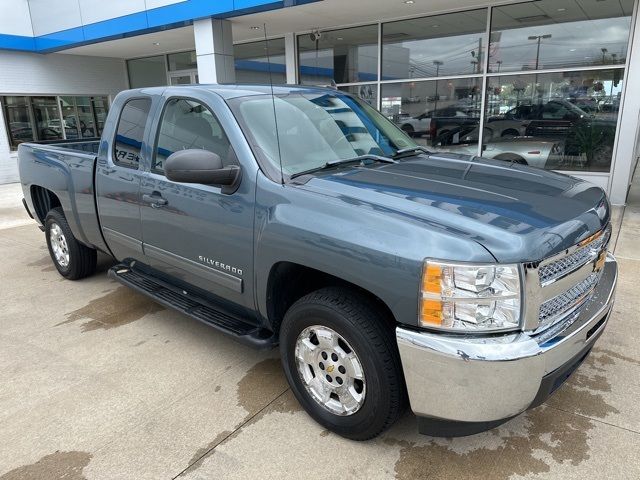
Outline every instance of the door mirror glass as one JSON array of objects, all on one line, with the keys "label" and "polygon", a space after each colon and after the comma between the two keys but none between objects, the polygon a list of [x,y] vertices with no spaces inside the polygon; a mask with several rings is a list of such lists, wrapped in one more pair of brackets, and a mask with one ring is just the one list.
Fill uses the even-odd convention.
[{"label": "door mirror glass", "polygon": [[185,150],[181,150],[172,154],[166,159],[164,169],[167,179],[175,182],[186,183],[194,183],[215,185],[219,185],[223,187],[223,193],[233,193],[239,185],[240,181],[240,168],[235,165],[224,167],[220,156],[216,153],[200,149],[189,149]]}]

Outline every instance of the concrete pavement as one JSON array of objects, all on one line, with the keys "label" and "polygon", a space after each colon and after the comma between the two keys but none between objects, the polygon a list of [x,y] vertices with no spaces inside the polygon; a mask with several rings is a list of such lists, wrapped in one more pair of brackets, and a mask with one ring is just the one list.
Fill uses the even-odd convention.
[{"label": "concrete pavement", "polygon": [[374,441],[359,443],[345,440],[322,429],[302,411],[286,385],[276,352],[256,352],[197,322],[162,307],[106,278],[109,259],[100,258],[100,273],[77,283],[61,279],[50,261],[43,236],[19,205],[21,194],[17,186],[0,186],[0,282],[0,479],[84,479],[341,478],[489,478],[499,480],[514,478],[583,478],[640,479],[640,355],[638,323],[640,272],[640,206],[616,210],[614,246],[621,268],[617,302],[609,326],[588,360],[560,390],[544,405],[484,434],[458,439],[438,439],[417,435],[413,416],[407,413],[395,427]]}]

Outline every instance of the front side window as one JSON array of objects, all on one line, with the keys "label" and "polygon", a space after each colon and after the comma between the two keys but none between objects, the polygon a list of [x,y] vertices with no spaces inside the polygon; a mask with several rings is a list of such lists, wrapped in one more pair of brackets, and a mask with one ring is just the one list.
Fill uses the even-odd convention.
[{"label": "front side window", "polygon": [[163,114],[156,149],[152,166],[152,172],[163,174],[165,161],[174,152],[186,149],[204,149],[217,154],[225,166],[233,162],[234,156],[230,143],[219,122],[210,109],[196,100],[179,98],[168,100]]},{"label": "front side window", "polygon": [[135,99],[127,101],[123,108],[118,124],[115,142],[114,156],[113,160],[116,165],[134,169],[138,169],[145,128],[147,121],[151,104],[151,100],[147,98],[142,99]]},{"label": "front side window", "polygon": [[293,93],[281,96],[259,95],[235,99],[229,102],[255,152],[279,176],[281,163],[283,175],[288,176],[322,166],[329,162],[346,159],[368,154],[390,156],[397,150],[416,145],[405,134],[365,102],[350,96],[323,92]]}]

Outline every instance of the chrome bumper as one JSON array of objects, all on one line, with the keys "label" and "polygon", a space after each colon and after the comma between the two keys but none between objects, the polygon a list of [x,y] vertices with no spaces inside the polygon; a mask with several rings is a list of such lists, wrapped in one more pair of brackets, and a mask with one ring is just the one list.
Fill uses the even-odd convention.
[{"label": "chrome bumper", "polygon": [[541,336],[534,336],[524,333],[488,337],[462,336],[414,331],[398,327],[396,335],[412,410],[416,415],[452,422],[494,422],[512,417],[524,411],[535,402],[539,403],[541,387],[546,379],[572,359],[586,355],[606,325],[613,304],[617,275],[617,264],[613,256],[608,255],[601,278],[590,299],[571,320],[566,320],[564,328],[549,339],[541,340]]}]

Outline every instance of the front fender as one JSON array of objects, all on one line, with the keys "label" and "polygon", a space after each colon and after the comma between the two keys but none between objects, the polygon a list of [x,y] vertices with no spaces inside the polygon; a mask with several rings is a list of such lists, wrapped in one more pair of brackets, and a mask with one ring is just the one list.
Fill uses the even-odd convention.
[{"label": "front fender", "polygon": [[489,252],[477,243],[430,229],[418,221],[413,221],[402,215],[371,210],[338,198],[328,197],[292,186],[276,184],[259,175],[256,199],[255,252],[256,304],[261,315],[267,319],[267,284],[271,270],[275,264],[285,261],[315,269],[354,284],[380,298],[389,308],[398,322],[416,326],[418,317],[418,297],[424,257],[449,258],[455,256],[472,261],[494,261]]}]

